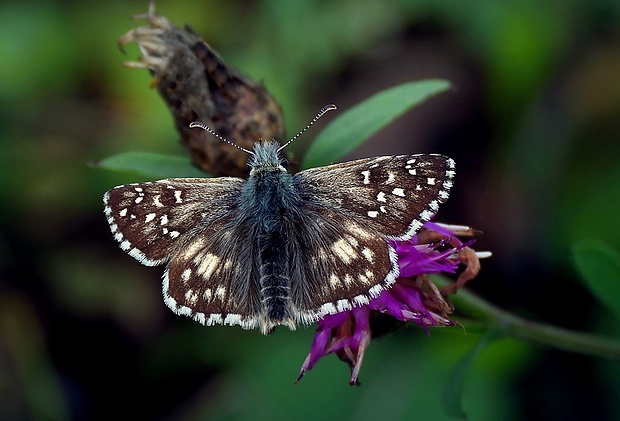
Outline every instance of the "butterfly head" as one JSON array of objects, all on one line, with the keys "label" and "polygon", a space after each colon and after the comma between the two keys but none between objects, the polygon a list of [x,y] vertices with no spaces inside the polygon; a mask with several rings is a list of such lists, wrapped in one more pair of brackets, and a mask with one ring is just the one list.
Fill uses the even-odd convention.
[{"label": "butterfly head", "polygon": [[249,160],[249,164],[251,168],[250,177],[259,171],[266,172],[280,172],[287,173],[287,161],[280,152],[280,145],[275,141],[261,141],[254,145],[254,150]]}]

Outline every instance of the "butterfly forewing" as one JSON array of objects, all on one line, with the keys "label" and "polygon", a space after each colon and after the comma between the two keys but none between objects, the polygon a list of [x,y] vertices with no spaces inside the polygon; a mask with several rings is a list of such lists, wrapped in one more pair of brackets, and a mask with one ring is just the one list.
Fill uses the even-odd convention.
[{"label": "butterfly forewing", "polygon": [[113,188],[104,195],[105,213],[115,239],[119,242],[122,249],[145,265],[154,266],[167,262],[183,243],[187,241],[188,233],[196,230],[228,212],[243,183],[242,179],[232,178],[196,179],[168,179],[152,182],[124,185]]},{"label": "butterfly forewing", "polygon": [[312,192],[313,200],[327,207],[339,208],[371,227],[384,237],[401,240],[411,238],[437,211],[440,204],[448,198],[454,175],[454,160],[441,155],[427,154],[390,156],[362,159],[303,171],[295,176],[300,184]]}]

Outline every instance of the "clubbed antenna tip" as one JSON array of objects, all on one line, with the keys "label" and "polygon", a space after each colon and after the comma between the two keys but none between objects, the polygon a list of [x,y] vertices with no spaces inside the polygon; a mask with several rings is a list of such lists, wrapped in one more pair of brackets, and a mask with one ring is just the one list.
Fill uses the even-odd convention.
[{"label": "clubbed antenna tip", "polygon": [[253,156],[253,152],[238,145],[226,139],[218,134],[212,129],[203,122],[201,121],[194,121],[189,124],[189,127],[192,128],[198,127],[208,132],[217,138]]},{"label": "clubbed antenna tip", "polygon": [[309,124],[293,137],[287,142],[278,149],[278,151],[282,150],[292,142],[298,138],[306,131],[320,118],[329,111],[337,109],[337,107],[333,104],[329,104],[324,106],[310,122]]}]

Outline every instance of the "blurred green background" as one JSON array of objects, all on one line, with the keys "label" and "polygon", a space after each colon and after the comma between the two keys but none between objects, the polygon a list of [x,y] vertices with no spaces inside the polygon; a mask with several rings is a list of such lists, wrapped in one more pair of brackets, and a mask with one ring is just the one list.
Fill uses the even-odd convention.
[{"label": "blurred green background", "polygon": [[[129,16],[147,11],[147,1],[3,1],[0,12],[0,419],[106,419],[121,415],[143,419],[448,419],[441,404],[446,381],[456,363],[475,346],[479,334],[454,328],[432,330],[429,338],[420,328],[405,329],[370,344],[361,373],[362,388],[348,387],[348,368],[333,356],[321,360],[296,387],[293,383],[314,337],[312,326],[292,333],[281,329],[268,337],[234,327],[204,327],[169,311],[161,299],[161,268],[145,268],[123,253],[112,239],[102,211],[101,195],[114,185],[142,180],[138,176],[93,169],[87,163],[120,152],[135,150],[183,155],[168,110],[152,88],[148,71],[123,68],[121,62],[138,58],[138,48],[130,44],[124,57],[116,46],[117,37],[144,22],[131,22]],[[490,301],[519,315],[569,328],[620,338],[617,318],[594,299],[579,279],[570,256],[573,241],[596,238],[620,249],[620,1],[610,0],[547,2],[535,1],[403,1],[161,1],[156,9],[177,25],[189,24],[232,65],[265,84],[283,106],[290,136],[302,128],[323,104],[336,103],[342,111],[378,91],[411,80],[446,78],[454,88],[414,109],[374,137],[349,158],[395,153],[440,152],[457,159],[457,182],[451,198],[438,215],[440,221],[470,225],[485,231],[474,247],[494,252],[470,287]],[[503,339],[486,349],[471,368],[465,384],[464,408],[473,420],[570,419],[620,420],[620,370],[617,363]],[[291,148],[300,155],[317,132],[331,118],[329,114]]]}]

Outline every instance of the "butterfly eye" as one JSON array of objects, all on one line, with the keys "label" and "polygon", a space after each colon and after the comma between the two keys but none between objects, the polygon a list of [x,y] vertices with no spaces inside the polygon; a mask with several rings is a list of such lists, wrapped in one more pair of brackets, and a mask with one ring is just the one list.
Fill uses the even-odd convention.
[{"label": "butterfly eye", "polygon": [[279,164],[285,169],[288,170],[288,161],[285,159],[281,159]]}]

